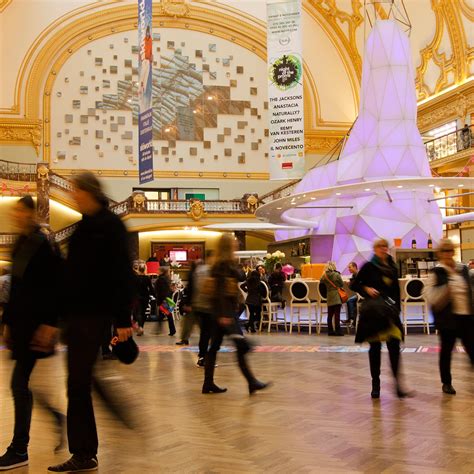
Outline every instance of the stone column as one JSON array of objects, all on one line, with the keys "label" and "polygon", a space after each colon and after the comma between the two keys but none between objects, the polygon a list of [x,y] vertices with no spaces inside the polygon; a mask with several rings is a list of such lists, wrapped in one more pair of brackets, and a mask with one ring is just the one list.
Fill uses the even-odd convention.
[{"label": "stone column", "polygon": [[246,232],[244,231],[235,231],[234,234],[238,242],[238,250],[246,250]]},{"label": "stone column", "polygon": [[36,182],[37,188],[37,212],[39,223],[44,225],[49,226],[50,220],[50,192],[49,169],[49,163],[43,162],[37,164]]}]

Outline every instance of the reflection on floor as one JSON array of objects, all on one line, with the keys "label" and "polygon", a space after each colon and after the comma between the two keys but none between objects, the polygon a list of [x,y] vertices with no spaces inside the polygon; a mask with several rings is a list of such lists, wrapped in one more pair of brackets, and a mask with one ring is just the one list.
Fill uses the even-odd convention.
[{"label": "reflection on floor", "polygon": [[[224,353],[219,356],[215,382],[230,389],[226,394],[204,396],[200,392],[204,371],[195,366],[196,354],[189,347],[181,348],[174,346],[176,339],[163,335],[153,335],[153,324],[149,324],[146,335],[137,339],[143,349],[139,359],[133,366],[125,367],[114,361],[101,362],[98,372],[138,426],[134,431],[117,422],[99,400],[96,405],[100,442],[100,473],[248,473],[270,472],[274,473],[421,472],[432,473],[473,472],[472,437],[474,430],[474,375],[464,354],[453,354],[453,383],[459,394],[453,397],[442,395],[437,366],[437,336],[409,335],[405,343],[407,350],[402,359],[406,385],[416,390],[416,398],[401,401],[394,396],[386,354],[383,360],[382,398],[374,403],[369,397],[370,385],[367,357],[353,342],[353,336],[330,338],[326,336],[273,334],[251,337],[257,346],[250,359],[254,373],[261,379],[274,381],[273,387],[252,397],[248,396],[245,383],[237,368],[234,353]],[[52,421],[38,408],[33,416],[29,467],[14,471],[20,474],[45,472],[46,466],[67,457],[67,451],[54,456],[53,450],[56,440]],[[48,393],[53,404],[66,408],[65,393],[64,351],[55,357],[39,362],[33,377],[33,389]],[[6,351],[0,351],[0,440],[2,450],[10,441],[13,413],[8,384],[12,365]],[[191,345],[196,346],[198,336],[192,336]]]}]

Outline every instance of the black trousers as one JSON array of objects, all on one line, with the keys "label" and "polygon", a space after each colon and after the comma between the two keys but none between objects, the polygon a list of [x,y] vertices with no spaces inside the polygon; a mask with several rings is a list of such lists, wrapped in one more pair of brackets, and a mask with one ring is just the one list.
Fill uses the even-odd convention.
[{"label": "black trousers", "polygon": [[249,325],[252,330],[255,329],[255,325],[260,323],[261,318],[262,306],[260,305],[254,305],[248,304],[247,306],[249,310]]},{"label": "black trousers", "polygon": [[144,300],[140,299],[137,303],[135,315],[135,318],[140,328],[144,328],[144,325],[146,321],[146,312],[148,305],[148,300]]},{"label": "black trousers", "polygon": [[329,334],[340,333],[340,320],[341,304],[328,306],[328,318],[327,316],[328,332]]},{"label": "black trousers", "polygon": [[[10,445],[16,452],[23,453],[27,451],[28,446],[33,404],[33,395],[29,387],[29,382],[31,374],[36,364],[36,357],[26,355],[15,362],[11,380],[11,386],[14,402],[14,434]],[[64,416],[58,411],[52,408],[44,394],[40,392],[35,392],[35,400],[52,415],[59,427]]]},{"label": "black trousers", "polygon": [[212,385],[214,382],[214,373],[216,358],[224,337],[226,334],[232,338],[237,350],[237,357],[239,368],[249,384],[255,382],[256,380],[249,368],[246,359],[246,354],[249,350],[249,346],[244,337],[241,329],[236,320],[234,322],[231,326],[225,327],[219,325],[215,318],[210,318],[211,324],[211,344],[207,353],[205,361],[205,376],[204,385]]},{"label": "black trousers", "polygon": [[161,326],[161,321],[162,321],[166,318],[168,322],[169,332],[172,335],[176,333],[176,330],[174,322],[173,315],[172,314],[168,315],[164,313],[160,310],[158,310],[158,320],[160,323],[160,328]]},{"label": "black trousers", "polygon": [[26,356],[26,357],[16,361],[11,380],[11,386],[14,402],[14,413],[15,421],[13,438],[10,446],[18,452],[23,453],[27,451],[31,421],[33,404],[33,395],[29,388],[29,382],[32,371],[36,363],[36,358]]},{"label": "black trousers", "polygon": [[199,350],[198,358],[202,358],[205,357],[208,351],[209,345],[211,339],[212,329],[212,320],[213,316],[210,314],[198,311],[194,311],[195,315],[199,321],[200,327]]},{"label": "black trousers", "polygon": [[457,338],[460,338],[464,348],[470,359],[472,364],[474,365],[474,321],[468,316],[458,316],[452,315],[455,320],[455,326],[451,329],[441,329],[439,332],[441,347],[439,362],[439,366],[442,384],[446,384],[451,385],[452,381],[451,370],[451,355]]},{"label": "black trousers", "polygon": [[91,393],[91,388],[93,377],[93,370],[106,327],[110,327],[110,321],[97,319],[76,317],[68,322],[66,329],[66,339],[68,346],[67,360],[68,372],[67,392],[68,396],[67,425],[69,447],[70,453],[89,460],[97,454],[98,440]]},{"label": "black trousers", "polygon": [[[382,342],[371,342],[369,352],[369,360],[371,376],[374,383],[380,384],[381,354],[381,350]],[[400,340],[392,338],[386,342],[389,355],[390,363],[393,375],[396,380],[398,378],[400,355]]]}]

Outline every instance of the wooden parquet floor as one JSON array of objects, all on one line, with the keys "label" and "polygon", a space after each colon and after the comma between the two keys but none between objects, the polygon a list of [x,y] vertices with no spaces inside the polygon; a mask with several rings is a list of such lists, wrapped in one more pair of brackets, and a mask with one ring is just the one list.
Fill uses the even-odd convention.
[{"label": "wooden parquet floor", "polygon": [[[251,365],[258,378],[275,384],[269,389],[250,398],[232,353],[219,353],[216,383],[229,388],[226,394],[204,395],[200,393],[204,370],[195,367],[196,353],[174,349],[175,337],[146,335],[137,341],[148,348],[133,366],[125,367],[114,361],[102,362],[98,372],[138,427],[132,430],[119,423],[98,399],[95,407],[100,439],[99,460],[101,474],[186,473],[474,473],[474,376],[465,354],[453,353],[453,384],[459,393],[452,398],[442,394],[437,365],[437,354],[433,352],[406,352],[401,355],[407,387],[416,390],[416,397],[400,401],[394,396],[387,355],[383,356],[382,398],[378,401],[371,401],[367,354],[362,352],[306,352],[260,351],[249,355]],[[66,459],[69,453],[52,454],[56,439],[53,423],[40,408],[34,410],[30,449],[30,466],[13,472],[20,474],[44,473],[48,465]],[[33,375],[33,389],[48,393],[53,403],[65,409],[64,352],[51,359],[40,361]],[[280,333],[253,337],[261,347],[353,346],[353,337],[335,338]],[[6,351],[0,351],[0,446],[6,447],[11,437],[13,409],[9,388],[9,380],[12,364]],[[409,347],[437,347],[437,336],[409,335],[405,344]],[[159,346],[168,346],[158,350],[149,350]],[[197,336],[193,336],[191,343],[197,343]]]}]

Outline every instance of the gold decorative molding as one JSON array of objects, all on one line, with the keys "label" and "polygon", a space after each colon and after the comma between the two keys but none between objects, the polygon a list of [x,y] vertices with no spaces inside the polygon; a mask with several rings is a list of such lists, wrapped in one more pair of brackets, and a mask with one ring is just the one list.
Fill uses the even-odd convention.
[{"label": "gold decorative molding", "polygon": [[[47,36],[60,26],[65,24],[74,17],[86,12],[99,8],[103,8],[104,4],[102,0],[98,0],[90,4],[77,8],[59,17],[40,33],[38,37],[28,50],[20,66],[15,86],[13,105],[7,108],[0,108],[0,114],[7,115],[16,115],[20,114],[20,103],[22,91],[26,87],[24,81],[28,70],[28,66],[34,56],[40,48]],[[123,0],[108,0],[108,4],[118,3]]]},{"label": "gold decorative molding", "polygon": [[12,0],[0,0],[0,13],[1,13],[11,4]]},{"label": "gold decorative molding", "polygon": [[[352,12],[348,13],[337,8],[335,0],[305,0],[303,4],[303,8],[323,29],[336,49],[343,63],[349,78],[357,110],[359,103],[359,93],[362,70],[362,60],[357,47],[356,38],[356,33],[357,29],[363,22],[363,17],[360,12],[363,4],[358,0],[351,0]],[[346,29],[348,30],[348,34],[344,33]],[[348,28],[344,28],[345,23]]]},{"label": "gold decorative molding", "polygon": [[470,80],[465,83],[426,102],[419,105],[418,110],[418,129],[423,133],[437,126],[453,120],[459,119],[464,120],[467,114],[474,109],[474,80]]},{"label": "gold decorative molding", "polygon": [[325,154],[334,148],[346,134],[347,130],[343,131],[311,131],[305,133],[305,153]]},{"label": "gold decorative molding", "polygon": [[186,215],[196,221],[202,220],[200,218],[207,217],[207,213],[205,212],[205,208],[203,203],[199,200],[195,200],[190,202],[190,208]]},{"label": "gold decorative molding", "polygon": [[0,142],[12,144],[31,145],[35,148],[37,155],[39,155],[41,144],[42,128],[42,124],[40,120],[14,119],[4,119],[0,119]]},{"label": "gold decorative molding", "polygon": [[[204,171],[200,172],[194,171],[158,171],[154,170],[154,179],[162,178],[171,179],[208,179],[231,180],[235,179],[240,180],[269,180],[269,173],[259,173],[251,172],[247,173],[243,172],[218,172]],[[138,177],[138,170],[122,170],[100,169],[89,170],[98,176],[108,178],[134,178]],[[50,168],[56,173],[62,176],[68,177],[78,173],[82,170]]]},{"label": "gold decorative molding", "polygon": [[185,0],[162,0],[160,8],[161,8],[161,14],[167,16],[172,16],[176,18],[179,17],[186,17],[189,13],[189,3]]},{"label": "gold decorative molding", "polygon": [[[469,48],[467,42],[462,19],[463,14],[469,18],[472,13],[471,9],[460,0],[456,1],[450,0],[432,0],[432,7],[436,20],[436,29],[432,41],[420,51],[421,62],[416,71],[416,87],[420,101],[454,85],[462,83],[471,75],[469,65],[470,58],[474,58],[474,48]],[[425,77],[430,61],[439,69],[439,76],[433,90],[427,85]],[[448,35],[452,50],[452,55],[448,58],[445,52],[440,52],[445,31]]]}]

